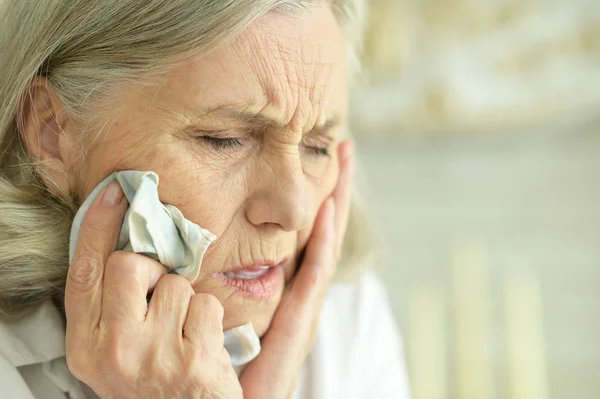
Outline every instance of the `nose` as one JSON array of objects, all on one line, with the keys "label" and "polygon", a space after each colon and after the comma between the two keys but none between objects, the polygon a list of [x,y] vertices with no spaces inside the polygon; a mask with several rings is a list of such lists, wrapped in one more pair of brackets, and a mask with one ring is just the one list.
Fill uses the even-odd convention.
[{"label": "nose", "polygon": [[252,187],[252,192],[247,203],[246,216],[249,222],[256,226],[265,227],[273,227],[288,232],[297,231],[309,227],[311,211],[310,195],[307,191],[306,180],[299,158],[297,154],[283,154],[274,157],[257,168],[252,180],[248,182]]}]

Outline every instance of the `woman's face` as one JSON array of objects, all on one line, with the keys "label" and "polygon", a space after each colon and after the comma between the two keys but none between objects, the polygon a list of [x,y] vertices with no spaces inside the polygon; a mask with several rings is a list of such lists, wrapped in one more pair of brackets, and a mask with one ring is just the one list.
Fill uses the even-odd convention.
[{"label": "woman's face", "polygon": [[[255,23],[233,42],[206,56],[187,59],[166,75],[156,78],[155,84],[123,88],[111,106],[118,111],[102,141],[92,145],[84,166],[84,178],[78,190],[79,198],[85,198],[104,177],[116,170],[153,170],[160,176],[159,193],[162,202],[175,205],[187,218],[217,235],[218,239],[209,247],[193,289],[215,295],[225,307],[224,329],[228,329],[251,321],[260,336],[267,330],[282,295],[285,284],[292,278],[321,204],[333,190],[338,176],[337,146],[340,138],[340,123],[345,117],[347,100],[345,50],[338,26],[329,8],[319,8],[298,19],[272,13]],[[241,267],[255,269],[262,265],[281,265],[261,272],[229,274],[230,270]]]}]

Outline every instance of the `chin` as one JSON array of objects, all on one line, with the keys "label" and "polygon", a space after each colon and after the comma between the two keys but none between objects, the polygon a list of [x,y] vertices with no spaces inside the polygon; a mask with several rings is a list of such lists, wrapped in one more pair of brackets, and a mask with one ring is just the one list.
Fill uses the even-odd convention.
[{"label": "chin", "polygon": [[[224,306],[224,311],[223,328],[226,330],[251,322],[258,336],[262,337],[268,330],[279,305],[283,292],[275,296],[264,300],[258,301],[238,295],[231,295],[222,302]],[[217,297],[220,301],[219,295]]]}]

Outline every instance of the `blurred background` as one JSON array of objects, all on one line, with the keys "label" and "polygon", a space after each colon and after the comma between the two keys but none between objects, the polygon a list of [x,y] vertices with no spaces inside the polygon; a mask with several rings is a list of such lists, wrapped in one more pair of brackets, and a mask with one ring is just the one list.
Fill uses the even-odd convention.
[{"label": "blurred background", "polygon": [[408,367],[414,399],[600,399],[600,111],[600,0],[371,0],[372,13],[365,43],[366,76],[354,94],[351,114],[372,213],[380,227],[378,239],[383,247],[380,272],[385,279],[397,319],[403,333]]}]

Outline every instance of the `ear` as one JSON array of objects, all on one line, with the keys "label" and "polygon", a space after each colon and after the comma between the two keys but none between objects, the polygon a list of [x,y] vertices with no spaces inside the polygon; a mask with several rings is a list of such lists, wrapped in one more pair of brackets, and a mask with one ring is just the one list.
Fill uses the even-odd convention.
[{"label": "ear", "polygon": [[38,173],[47,188],[57,194],[68,194],[72,189],[69,177],[69,163],[72,158],[73,149],[71,137],[69,133],[73,133],[73,124],[60,100],[46,78],[38,76],[31,82],[28,90],[22,102],[22,116],[19,122],[19,131],[24,144],[32,161],[36,164]]}]

